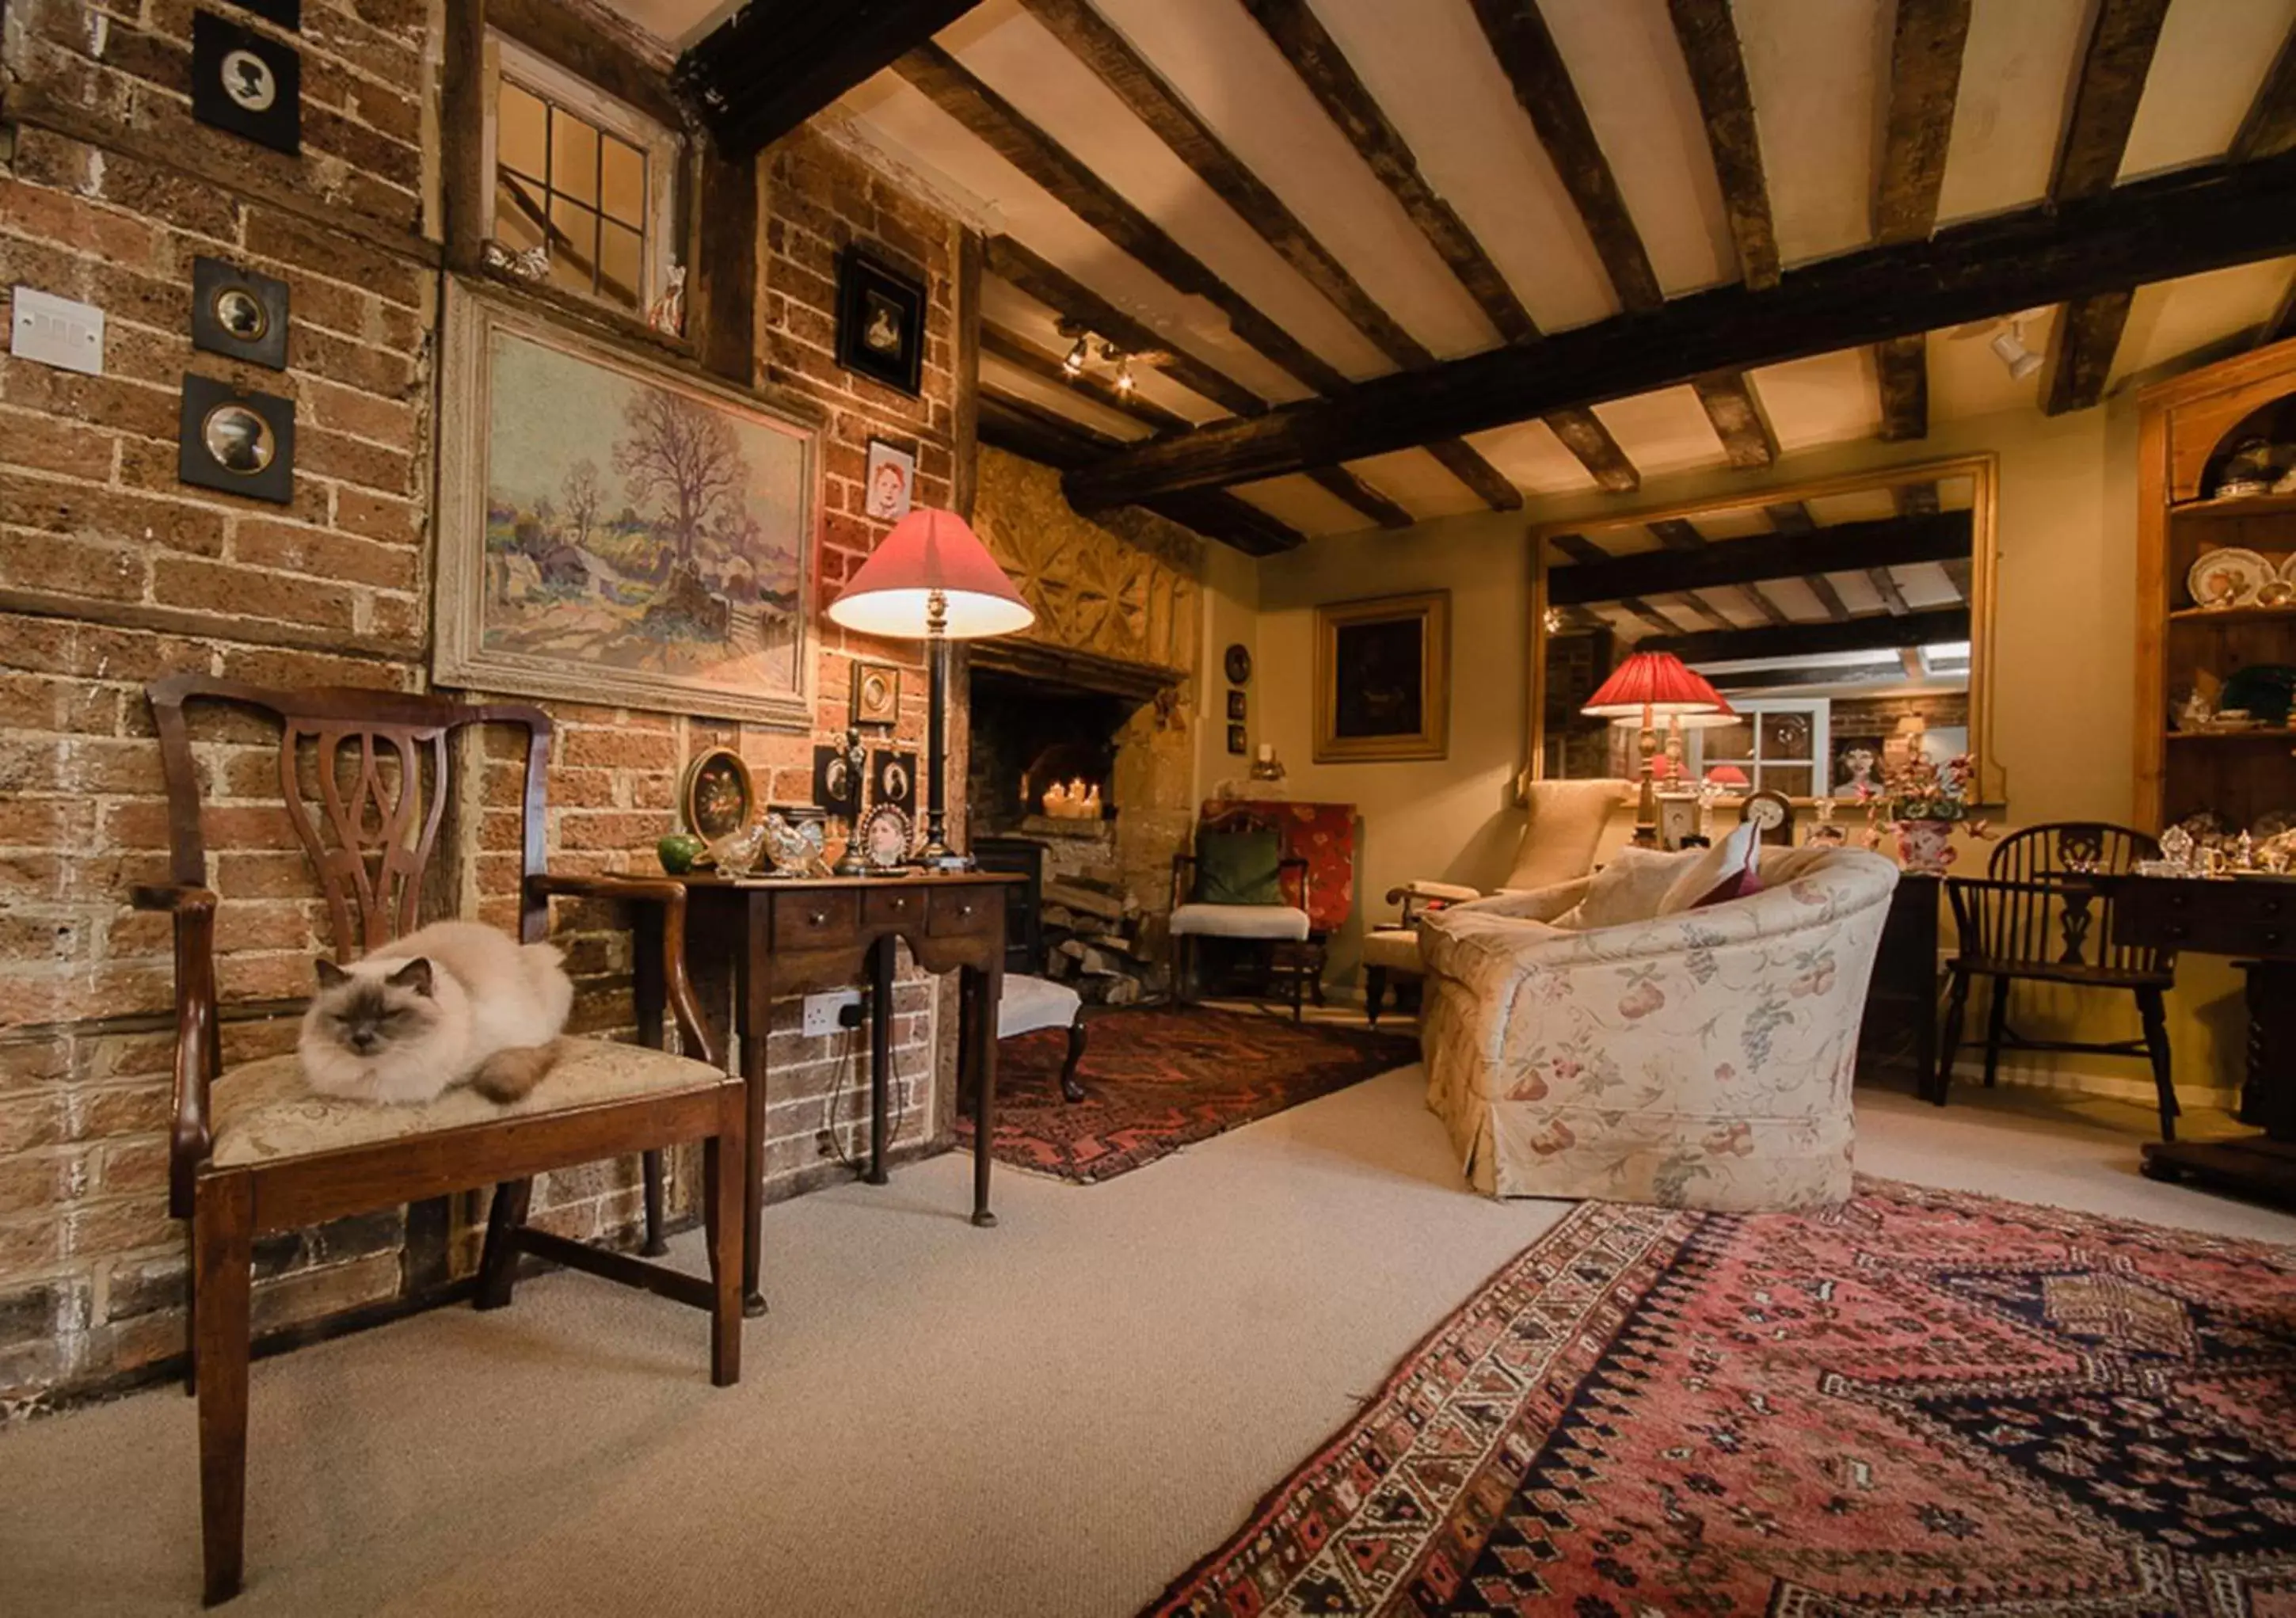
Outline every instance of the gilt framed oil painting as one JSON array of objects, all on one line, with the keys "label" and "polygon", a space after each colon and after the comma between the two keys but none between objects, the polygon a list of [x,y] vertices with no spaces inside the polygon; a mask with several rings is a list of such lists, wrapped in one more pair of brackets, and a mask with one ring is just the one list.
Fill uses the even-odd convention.
[{"label": "gilt framed oil painting", "polygon": [[813,604],[820,420],[802,405],[768,401],[557,325],[501,300],[456,284],[449,286],[442,410],[439,573],[434,677],[440,685],[810,728],[814,691]]},{"label": "gilt framed oil painting", "polygon": [[1382,761],[1438,759],[1447,756],[1448,720],[1448,591],[1324,604],[1316,608],[1315,761],[1321,762]]}]

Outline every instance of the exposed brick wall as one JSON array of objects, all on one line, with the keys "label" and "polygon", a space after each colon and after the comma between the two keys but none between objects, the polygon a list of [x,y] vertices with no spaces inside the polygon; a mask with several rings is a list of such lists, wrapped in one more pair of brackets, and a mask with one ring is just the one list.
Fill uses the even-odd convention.
[{"label": "exposed brick wall", "polygon": [[[106,375],[87,378],[0,357],[0,1410],[124,1377],[181,1351],[184,1233],[165,1212],[170,975],[167,920],[126,908],[131,884],[165,877],[166,823],[143,682],[190,669],[262,683],[428,686],[437,253],[424,229],[425,117],[439,53],[422,0],[304,0],[305,156],[291,160],[201,127],[188,115],[189,0],[7,0],[4,94],[14,141],[0,168],[0,291],[20,283],[105,308]],[[866,438],[890,436],[920,454],[919,501],[947,505],[953,472],[952,225],[827,144],[800,135],[762,160],[758,347],[762,374],[829,407],[820,578],[826,600],[883,531],[859,514]],[[226,1062],[288,1047],[295,1022],[263,1004],[305,992],[327,918],[275,797],[275,744],[251,721],[212,714],[195,729],[216,887]],[[705,744],[738,746],[769,801],[805,800],[815,738],[704,719],[559,703],[549,780],[553,866],[576,872],[650,869],[685,760]],[[184,488],[175,480],[177,392],[187,370],[297,399],[295,497],[283,508]],[[413,1281],[404,1210],[267,1239],[258,1268],[257,1328],[303,1324],[401,1297]],[[832,361],[835,251],[858,237],[931,278],[931,350],[922,401],[843,374]],[[814,1184],[859,1141],[860,1064],[843,1041],[802,1041],[790,1006],[773,1037],[769,1195]],[[290,283],[291,369],[283,375],[192,352],[187,333],[192,259],[227,257]],[[467,758],[479,775],[437,891],[448,904],[503,924],[515,916],[515,763],[492,741]],[[537,1222],[574,1236],[627,1236],[639,1204],[634,1160],[557,1175],[537,1193]],[[627,942],[579,906],[562,908],[586,1028],[614,1033],[627,1022]],[[898,744],[922,748],[926,687],[912,648],[853,645],[823,623],[816,733],[841,732],[855,653],[912,663]],[[898,991],[897,1072],[907,1143],[931,1130],[932,994],[922,980]],[[475,1259],[476,1195],[458,1199],[446,1242],[450,1272]],[[689,1156],[672,1160],[672,1211],[690,1210],[698,1176]]]}]

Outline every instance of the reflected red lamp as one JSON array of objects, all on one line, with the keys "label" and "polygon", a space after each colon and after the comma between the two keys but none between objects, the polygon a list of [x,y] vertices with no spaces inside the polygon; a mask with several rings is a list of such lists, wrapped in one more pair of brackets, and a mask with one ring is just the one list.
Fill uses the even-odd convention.
[{"label": "reflected red lamp", "polygon": [[1668,756],[1679,762],[1680,721],[1729,715],[1728,704],[1710,684],[1670,653],[1638,652],[1625,659],[1580,710],[1587,716],[1636,724],[1642,767],[1635,841],[1640,846],[1655,846],[1658,834],[1652,760],[1660,750],[1659,721],[1669,722]]},{"label": "reflected red lamp", "polygon": [[945,739],[949,642],[1013,634],[1034,622],[1034,612],[969,525],[955,513],[935,508],[916,508],[893,528],[825,610],[831,621],[859,634],[927,642],[930,697],[928,751],[929,804],[924,860],[929,864],[946,863]]}]

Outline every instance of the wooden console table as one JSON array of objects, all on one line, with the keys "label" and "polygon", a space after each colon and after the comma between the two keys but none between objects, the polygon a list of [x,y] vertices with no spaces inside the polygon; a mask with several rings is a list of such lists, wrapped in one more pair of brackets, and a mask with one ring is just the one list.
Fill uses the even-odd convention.
[{"label": "wooden console table", "polygon": [[2150,948],[2241,957],[2247,973],[2248,1052],[2239,1118],[2263,1126],[2263,1133],[2216,1142],[2149,1142],[2143,1149],[2144,1172],[2153,1179],[2192,1180],[2285,1204],[2296,1204],[2296,881],[2244,877],[2219,880],[2127,875],[2093,878],[2115,889],[2113,930],[2118,941]]},{"label": "wooden console table", "polygon": [[[1001,873],[794,880],[687,875],[687,958],[731,962],[749,1127],[744,1193],[743,1295],[746,1314],[766,1311],[758,1280],[772,1004],[783,996],[843,988],[865,974],[869,985],[872,1139],[867,1181],[886,1184],[892,983],[898,940],[929,973],[961,972],[959,1084],[972,1088],[975,1135],[973,1224],[986,1228],[996,1222],[989,1206],[997,1011],[1004,967],[1006,887],[1022,879]],[[660,981],[641,959],[638,972],[641,1014],[660,1017]]]}]

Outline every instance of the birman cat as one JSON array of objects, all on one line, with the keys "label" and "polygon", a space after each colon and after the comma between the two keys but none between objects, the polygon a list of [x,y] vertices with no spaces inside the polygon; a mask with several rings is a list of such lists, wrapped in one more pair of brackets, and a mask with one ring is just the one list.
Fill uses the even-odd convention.
[{"label": "birman cat", "polygon": [[345,968],[324,958],[316,963],[319,988],[303,1023],[298,1048],[310,1088],[324,1095],[387,1104],[420,1104],[462,1082],[497,1103],[513,1101],[529,1093],[554,1065],[574,994],[558,949],[545,943],[521,945],[491,926],[447,921],[413,932]]}]

